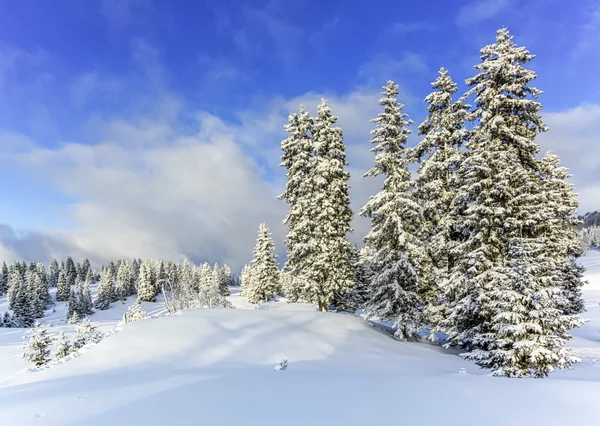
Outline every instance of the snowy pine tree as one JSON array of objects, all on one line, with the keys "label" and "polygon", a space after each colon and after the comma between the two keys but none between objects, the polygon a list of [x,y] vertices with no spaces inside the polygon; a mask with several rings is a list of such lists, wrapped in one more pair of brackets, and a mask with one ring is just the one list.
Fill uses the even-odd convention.
[{"label": "snowy pine tree", "polygon": [[27,287],[28,297],[31,303],[34,317],[37,318],[42,318],[46,309],[49,296],[47,287],[43,284],[41,279],[37,272],[28,271],[26,281],[27,279]]},{"label": "snowy pine tree", "polygon": [[54,353],[54,358],[58,360],[64,358],[70,354],[72,349],[70,341],[66,335],[64,331],[61,331],[58,337],[56,347]]},{"label": "snowy pine tree", "polygon": [[69,286],[70,287],[76,284],[77,274],[76,266],[72,258],[70,256],[66,259],[64,274],[65,272],[65,277]]},{"label": "snowy pine tree", "polygon": [[46,328],[41,326],[40,322],[35,322],[34,326],[27,334],[29,337],[28,341],[23,345],[24,352],[21,356],[22,359],[29,363],[32,367],[37,368],[46,365],[50,360],[50,347],[53,340]]},{"label": "snowy pine tree", "polygon": [[[76,335],[72,347],[74,352],[78,350],[84,346],[90,343],[98,343],[102,337],[95,326],[90,322],[89,318],[86,318],[78,324],[76,331]],[[107,272],[110,274],[110,271]]]},{"label": "snowy pine tree", "polygon": [[557,264],[557,278],[563,291],[566,304],[562,309],[568,315],[581,313],[585,311],[585,304],[581,293],[581,289],[584,283],[583,276],[585,270],[576,260],[584,254],[579,243],[577,227],[582,222],[575,218],[576,211],[579,204],[573,189],[573,185],[566,181],[571,177],[566,168],[560,166],[560,160],[556,154],[549,152],[540,160],[540,174],[545,195],[545,199],[541,207],[544,211],[540,226],[543,228],[539,231],[549,240],[545,246],[549,256],[555,257]]},{"label": "snowy pine tree", "polygon": [[579,319],[564,314],[561,309],[564,305],[557,279],[560,264],[554,254],[545,253],[543,248],[549,241],[542,231],[545,212],[540,207],[546,202],[547,192],[539,178],[538,146],[534,141],[535,135],[546,130],[539,115],[542,105],[535,100],[541,91],[528,85],[537,75],[523,66],[534,57],[525,48],[516,46],[505,28],[497,32],[496,43],[482,48],[482,62],[475,67],[480,73],[466,81],[475,97],[475,117],[478,122],[467,144],[469,152],[459,172],[461,179],[458,198],[462,201],[456,210],[463,239],[456,246],[457,261],[452,269],[449,285],[444,289],[448,305],[447,316],[442,323],[448,335],[448,343],[460,346],[472,352],[463,355],[500,375],[517,376],[527,375],[542,376],[556,368],[566,368],[575,360],[564,346],[570,328],[578,324]]},{"label": "snowy pine tree", "polygon": [[36,312],[33,298],[30,296],[28,283],[25,279],[21,279],[15,289],[15,296],[13,308],[12,308],[14,315],[13,321],[16,326],[25,328],[30,327],[34,324],[37,312]]},{"label": "snowy pine tree", "polygon": [[107,268],[102,271],[98,288],[97,294],[94,303],[95,308],[100,310],[104,310],[108,309],[114,297],[115,292],[113,279],[112,274],[110,269]]},{"label": "snowy pine tree", "polygon": [[136,303],[137,304],[130,305],[127,311],[123,317],[123,323],[129,323],[143,319],[149,318],[147,313],[140,304]]},{"label": "snowy pine tree", "polygon": [[92,276],[91,271],[88,270],[86,278],[82,285],[80,287],[78,293],[79,311],[82,316],[85,316],[93,314],[93,304],[90,287],[92,283]]},{"label": "snowy pine tree", "polygon": [[[283,127],[290,135],[280,144],[283,152],[281,166],[287,168],[287,181],[284,191],[278,198],[286,201],[289,206],[289,210],[284,222],[289,229],[285,241],[287,248],[287,260],[283,269],[295,276],[303,276],[311,267],[312,259],[316,250],[315,246],[309,244],[315,232],[316,212],[313,206],[314,202],[311,198],[313,196],[314,154],[314,145],[312,137],[314,121],[301,104],[299,113],[289,114],[288,124]],[[242,291],[248,288],[249,281],[242,278]],[[304,292],[304,288],[294,291],[295,295]]]},{"label": "snowy pine tree", "polygon": [[310,268],[301,274],[307,281],[307,298],[313,303],[317,304],[322,311],[326,311],[331,303],[342,298],[353,289],[355,282],[355,273],[351,260],[353,248],[347,237],[352,230],[350,224],[353,215],[350,205],[348,190],[349,173],[344,169],[347,165],[342,129],[334,126],[339,118],[332,114],[326,100],[323,98],[313,125],[314,171],[310,207],[315,211],[310,216],[315,218],[314,233],[309,242],[312,252]]},{"label": "snowy pine tree", "polygon": [[118,268],[117,275],[117,280],[115,288],[115,291],[119,300],[125,300],[130,293],[131,285],[131,269],[127,261],[123,260],[120,264]]},{"label": "snowy pine tree", "polygon": [[9,273],[8,268],[5,262],[3,262],[2,267],[0,271],[0,296],[1,296],[7,293],[8,289],[9,281]]},{"label": "snowy pine tree", "polygon": [[139,280],[137,294],[138,292],[138,302],[155,302],[157,295],[157,289],[154,283],[153,274],[153,268],[152,264],[150,260],[145,260],[147,261],[142,262],[138,279]]},{"label": "snowy pine tree", "polygon": [[254,257],[251,263],[252,267],[252,279],[249,287],[245,288],[244,295],[251,303],[255,303],[266,302],[279,291],[279,274],[278,270],[277,257],[274,253],[275,247],[268,228],[265,223],[261,223],[259,227],[258,236],[254,252]]},{"label": "snowy pine tree", "polygon": [[56,300],[59,301],[67,301],[69,297],[71,289],[66,276],[64,272],[60,270],[58,277],[57,287]]},{"label": "snowy pine tree", "polygon": [[58,263],[56,259],[53,259],[50,263],[50,265],[48,275],[48,283],[49,287],[57,287],[59,278],[59,274],[60,270]]},{"label": "snowy pine tree", "polygon": [[13,269],[9,274],[8,281],[8,295],[9,309],[14,310],[16,298],[20,288],[22,284],[25,280],[23,276],[17,269]]},{"label": "snowy pine tree", "polygon": [[361,215],[371,218],[371,228],[364,240],[370,256],[364,259],[370,264],[372,278],[369,284],[369,299],[366,304],[366,310],[369,316],[378,318],[383,321],[394,321],[397,338],[409,338],[420,329],[422,322],[422,311],[424,303],[419,284],[419,279],[425,258],[424,250],[419,240],[419,234],[422,222],[421,208],[415,200],[410,172],[408,168],[409,160],[406,148],[407,139],[410,131],[407,127],[413,123],[403,111],[403,105],[397,101],[399,87],[390,80],[384,88],[380,104],[385,110],[372,120],[377,126],[372,132],[371,142],[376,146],[371,150],[375,155],[374,167],[364,175],[367,177],[384,176],[383,185],[379,193],[371,197],[361,211]]},{"label": "snowy pine tree", "polygon": [[68,320],[72,317],[74,313],[77,313],[79,317],[81,310],[79,300],[74,290],[72,289],[70,293],[70,298],[69,296],[67,307],[68,307],[67,312],[67,320]]},{"label": "snowy pine tree", "polygon": [[419,128],[419,134],[424,136],[423,140],[412,150],[411,155],[420,163],[416,182],[416,198],[423,211],[423,220],[419,237],[425,244],[428,264],[427,273],[420,276],[422,286],[426,299],[430,304],[427,317],[428,322],[439,323],[439,316],[443,314],[439,308],[440,288],[448,282],[450,270],[454,261],[451,255],[453,245],[457,238],[452,212],[455,206],[458,189],[457,171],[463,158],[461,148],[466,140],[467,134],[465,123],[468,107],[461,98],[456,101],[452,99],[458,88],[445,69],[441,67],[438,78],[431,84],[434,91],[425,98],[429,114]]}]

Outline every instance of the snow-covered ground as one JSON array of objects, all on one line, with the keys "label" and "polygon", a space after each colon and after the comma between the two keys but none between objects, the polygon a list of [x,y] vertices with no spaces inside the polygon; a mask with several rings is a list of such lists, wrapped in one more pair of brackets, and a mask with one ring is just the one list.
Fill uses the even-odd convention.
[{"label": "snow-covered ground", "polygon": [[[145,320],[116,327],[127,305],[115,304],[91,317],[104,331],[119,330],[98,344],[84,349],[79,356],[38,371],[31,371],[17,358],[23,330],[0,328],[0,422],[11,426],[30,425],[58,426],[151,425],[349,425],[394,424],[425,425],[598,425],[596,404],[600,391],[600,252],[595,251],[584,258],[589,283],[584,289],[590,321],[577,331],[571,345],[583,361],[573,371],[555,373],[548,380],[491,378],[474,365],[431,345],[394,341],[358,317],[317,312],[310,306],[271,302],[256,309],[235,294],[229,299],[239,308],[194,310],[175,315]],[[53,323],[52,332],[71,331],[73,326],[64,325],[65,308],[61,305],[43,321]],[[162,304],[145,304],[146,311],[159,315],[163,311]],[[284,358],[290,359],[286,371],[274,371],[274,367]],[[6,308],[0,298],[0,313]]]}]

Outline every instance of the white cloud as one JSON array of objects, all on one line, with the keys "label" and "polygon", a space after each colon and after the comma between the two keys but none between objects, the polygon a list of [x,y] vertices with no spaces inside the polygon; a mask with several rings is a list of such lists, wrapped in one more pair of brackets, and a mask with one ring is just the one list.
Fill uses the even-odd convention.
[{"label": "white cloud", "polygon": [[559,155],[564,166],[568,167],[573,176],[572,180],[579,195],[581,212],[596,210],[600,208],[600,156],[597,149],[600,145],[600,105],[587,104],[560,112],[549,112],[542,115],[550,130],[546,133],[539,136],[539,142],[544,150],[552,150]]},{"label": "white cloud", "polygon": [[506,9],[510,4],[512,0],[476,0],[468,3],[460,8],[455,19],[456,24],[461,27],[464,27],[476,24],[483,21],[493,18]]}]

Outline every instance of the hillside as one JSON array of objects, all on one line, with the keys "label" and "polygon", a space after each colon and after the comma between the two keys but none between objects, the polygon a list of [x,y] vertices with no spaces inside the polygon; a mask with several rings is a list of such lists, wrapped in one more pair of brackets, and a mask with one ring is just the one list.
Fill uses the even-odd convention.
[{"label": "hillside", "polygon": [[[434,346],[394,341],[357,317],[316,312],[311,307],[273,302],[252,310],[235,295],[230,298],[240,309],[205,309],[140,321],[118,327],[116,332],[98,344],[84,349],[79,356],[38,371],[24,370],[22,364],[14,364],[11,375],[5,367],[0,378],[0,411],[3,424],[56,426],[153,425],[349,425],[391,423],[418,425],[484,425],[574,424],[581,426],[597,424],[596,400],[600,392],[600,252],[594,251],[582,260],[589,269],[585,294],[590,322],[577,330],[572,345],[584,361],[572,371],[555,373],[548,380],[490,378],[474,365]],[[94,316],[107,330],[114,328],[122,310],[117,306]],[[284,371],[273,371],[282,358],[289,358],[289,368]],[[14,329],[1,331],[5,343],[14,350],[15,339],[8,345],[7,333],[23,333]],[[6,352],[0,352],[0,365],[8,361]],[[158,314],[160,304],[150,304]],[[503,407],[522,407],[509,410]]]}]

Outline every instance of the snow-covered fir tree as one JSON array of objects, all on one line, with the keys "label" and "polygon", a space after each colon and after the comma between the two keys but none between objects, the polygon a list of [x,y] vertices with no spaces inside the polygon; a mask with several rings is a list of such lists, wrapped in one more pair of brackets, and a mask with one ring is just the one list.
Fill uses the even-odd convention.
[{"label": "snow-covered fir tree", "polygon": [[452,247],[457,238],[452,214],[455,206],[458,189],[457,171],[463,158],[462,148],[468,135],[465,125],[469,107],[462,98],[454,101],[453,97],[459,88],[445,69],[441,67],[438,77],[430,86],[435,90],[425,98],[428,108],[428,115],[419,128],[419,135],[425,136],[410,153],[419,164],[418,175],[416,182],[416,198],[422,209],[423,219],[420,234],[426,250],[428,265],[427,274],[421,274],[420,278],[425,297],[429,304],[427,319],[430,323],[437,323],[442,312],[439,305],[440,288],[448,282],[450,270],[453,264]]},{"label": "snow-covered fir tree", "polygon": [[134,304],[130,305],[127,311],[123,317],[123,323],[129,323],[134,322],[143,319],[147,319],[149,316],[143,308],[138,302]]},{"label": "snow-covered fir tree", "polygon": [[[89,318],[86,317],[78,324],[75,337],[72,348],[75,351],[90,343],[98,343],[102,337],[95,326],[90,322]],[[110,274],[110,271],[107,272]]]},{"label": "snow-covered fir tree", "polygon": [[217,271],[219,284],[219,290],[221,295],[225,297],[230,295],[229,287],[230,283],[230,278],[231,274],[227,275],[226,274],[223,268],[221,268],[219,264],[215,262],[213,269]]},{"label": "snow-covered fir tree", "polygon": [[37,368],[46,365],[50,360],[50,347],[54,339],[48,333],[47,329],[41,326],[40,322],[35,322],[33,327],[24,338],[28,338],[27,342],[23,345],[24,352],[21,356],[22,359],[29,363],[32,367]]},{"label": "snow-covered fir tree", "polygon": [[[287,248],[287,260],[283,269],[295,276],[303,276],[310,268],[316,247],[309,244],[315,231],[316,211],[313,206],[314,202],[311,198],[313,194],[313,187],[314,163],[312,159],[314,152],[314,145],[312,136],[314,121],[301,104],[299,113],[293,113],[289,115],[288,122],[283,128],[290,134],[280,145],[283,152],[281,166],[287,168],[287,181],[284,191],[278,198],[286,201],[289,207],[288,213],[284,221],[288,228],[285,244]],[[246,280],[246,286],[242,276],[242,286],[247,288],[250,281]]]},{"label": "snow-covered fir tree", "polygon": [[47,286],[46,288],[37,272],[28,271],[26,279],[28,296],[30,300],[35,318],[42,318],[46,309],[50,297]]},{"label": "snow-covered fir tree", "polygon": [[540,222],[541,232],[548,240],[545,247],[549,255],[556,259],[557,265],[556,279],[563,290],[566,305],[562,307],[565,314],[578,314],[585,311],[585,305],[581,291],[584,282],[583,277],[585,270],[577,261],[584,253],[579,243],[577,227],[582,222],[574,217],[579,204],[572,185],[568,181],[571,177],[566,168],[560,166],[560,158],[552,152],[547,152],[540,162],[540,176],[544,190],[545,198],[544,203],[540,206],[543,210],[543,217]]},{"label": "snow-covered fir tree", "polygon": [[95,308],[100,310],[104,310],[108,309],[110,305],[114,298],[115,289],[114,287],[113,274],[109,268],[106,268],[102,271],[99,283],[98,288],[97,294],[94,303]]},{"label": "snow-covered fir tree", "polygon": [[77,274],[76,266],[72,258],[69,256],[66,261],[65,265],[65,269],[64,271],[65,277],[69,286],[70,287],[76,284]]},{"label": "snow-covered fir tree", "polygon": [[117,279],[115,289],[115,291],[119,300],[125,300],[128,295],[129,297],[131,286],[131,269],[127,261],[123,260],[119,265],[117,273]]},{"label": "snow-covered fir tree", "polygon": [[5,294],[8,292],[9,278],[9,273],[8,268],[6,262],[3,262],[0,271],[0,296]]},{"label": "snow-covered fir tree", "polygon": [[318,108],[313,128],[314,165],[311,188],[312,192],[309,198],[313,202],[308,207],[315,211],[308,216],[315,218],[314,231],[308,244],[311,249],[309,268],[300,274],[307,280],[306,296],[310,302],[317,304],[322,311],[326,311],[331,303],[342,298],[353,289],[355,272],[351,260],[353,248],[347,237],[352,230],[350,224],[353,215],[348,194],[348,181],[350,176],[346,168],[347,164],[342,129],[335,126],[338,118],[332,114],[326,100],[324,98]]},{"label": "snow-covered fir tree", "polygon": [[[537,74],[523,66],[535,57],[523,47],[516,47],[507,29],[497,31],[496,43],[482,48],[482,62],[476,66],[479,74],[466,81],[475,97],[476,126],[467,144],[469,152],[459,172],[461,183],[458,197],[462,202],[457,206],[458,228],[464,238],[455,247],[456,259],[445,294],[448,305],[447,314],[442,323],[448,336],[448,344],[461,346],[472,353],[462,355],[501,375],[543,375],[555,368],[567,368],[574,360],[564,345],[570,328],[578,324],[578,318],[563,313],[562,289],[556,279],[548,279],[560,274],[556,255],[542,252],[548,240],[542,231],[545,212],[539,207],[545,204],[547,192],[539,178],[539,162],[536,158],[539,148],[534,139],[537,134],[546,130],[539,113],[543,106],[535,99],[542,91],[530,86]],[[525,312],[518,316],[514,310],[520,308]]]},{"label": "snow-covered fir tree", "polygon": [[14,315],[13,321],[16,326],[25,328],[30,327],[35,323],[36,313],[33,297],[30,297],[28,282],[24,279],[21,279],[15,289],[15,296],[14,303],[12,308]]},{"label": "snow-covered fir tree", "polygon": [[56,259],[52,259],[50,263],[48,274],[48,283],[49,287],[57,287],[58,283],[60,268],[58,263]]},{"label": "snow-covered fir tree", "polygon": [[138,288],[137,292],[138,296],[138,301],[143,302],[155,302],[158,293],[157,288],[154,282],[152,261],[148,260],[142,262],[138,279]]},{"label": "snow-covered fir tree", "polygon": [[82,284],[78,288],[78,295],[77,293],[80,314],[83,316],[91,315],[93,312],[93,304],[90,287],[92,283],[92,276],[91,271],[88,270],[86,278]]},{"label": "snow-covered fir tree", "polygon": [[[301,276],[292,274],[288,271],[282,270],[279,275],[280,283],[280,287],[281,291],[286,298],[289,303],[296,303],[302,300],[302,295],[305,294],[305,289],[306,283]],[[243,277],[241,281],[244,281]],[[251,271],[246,272],[250,273]]]},{"label": "snow-covered fir tree", "polygon": [[71,287],[68,282],[67,278],[64,271],[60,270],[58,277],[57,286],[56,301],[67,301],[69,297],[70,293]]},{"label": "snow-covered fir tree", "polygon": [[15,268],[9,273],[8,282],[8,295],[9,309],[14,310],[15,302],[20,288],[25,281],[25,279],[19,270]]},{"label": "snow-covered fir tree", "polygon": [[77,311],[73,311],[71,315],[67,317],[67,323],[73,325],[71,324],[76,324],[80,322],[81,317]]},{"label": "snow-covered fir tree", "polygon": [[79,300],[76,294],[75,290],[71,289],[70,296],[68,300],[67,307],[67,320],[69,320],[73,315],[75,313],[79,314],[81,311]]},{"label": "snow-covered fir tree", "polygon": [[279,292],[279,274],[278,270],[277,257],[274,252],[275,248],[269,229],[264,222],[259,225],[258,238],[254,250],[254,257],[251,263],[252,267],[252,273],[250,285],[244,290],[244,296],[252,303],[258,303],[267,301]]},{"label": "snow-covered fir tree", "polygon": [[379,192],[370,199],[361,211],[361,215],[371,218],[371,228],[364,240],[370,256],[365,259],[370,265],[372,277],[369,284],[369,299],[366,304],[366,309],[369,316],[395,323],[397,338],[411,338],[422,326],[423,295],[419,285],[419,276],[424,269],[425,253],[419,238],[422,222],[421,208],[416,201],[413,190],[413,184],[408,166],[410,161],[406,148],[407,139],[410,131],[407,127],[413,123],[403,111],[404,105],[398,101],[398,86],[393,81],[389,81],[382,92],[383,96],[379,102],[384,110],[372,121],[375,125],[370,142],[376,145],[371,150],[375,155],[374,167],[364,175],[368,177],[383,176],[384,182]]},{"label": "snow-covered fir tree", "polygon": [[247,288],[248,289],[251,284],[252,277],[251,276],[251,265],[247,264],[242,269],[240,275],[240,296],[245,297],[246,293]]},{"label": "snow-covered fir tree", "polygon": [[54,353],[54,358],[58,360],[64,358],[70,354],[72,349],[70,341],[64,331],[61,331],[58,337]]},{"label": "snow-covered fir tree", "polygon": [[2,321],[5,328],[11,328],[15,326],[14,320],[10,313],[8,311],[4,313]]}]

